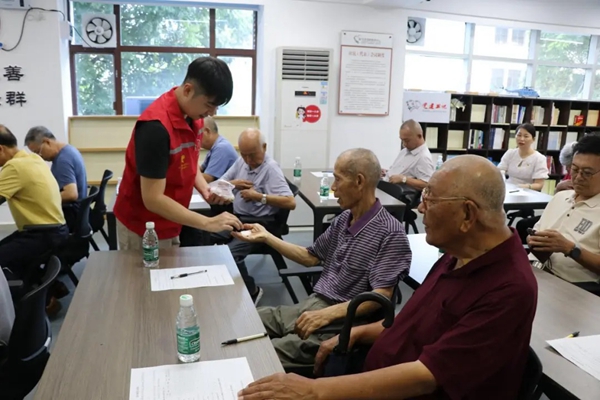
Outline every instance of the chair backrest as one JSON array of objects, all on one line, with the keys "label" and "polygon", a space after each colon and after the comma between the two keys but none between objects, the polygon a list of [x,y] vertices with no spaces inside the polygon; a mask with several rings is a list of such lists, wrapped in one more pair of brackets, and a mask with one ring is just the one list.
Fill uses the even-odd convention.
[{"label": "chair backrest", "polygon": [[[289,227],[287,223],[289,217],[290,211],[289,209],[279,209],[275,215],[275,219],[279,226],[281,226],[281,234],[286,236],[289,232]],[[299,191],[298,187],[292,183],[288,181],[289,187],[294,197],[298,196]]]},{"label": "chair backrest", "polygon": [[405,203],[408,209],[412,209],[418,206],[420,201],[420,191],[406,185],[400,185],[380,180],[378,183],[378,188],[393,197]]},{"label": "chair backrest", "polygon": [[95,199],[93,208],[90,213],[90,220],[91,226],[94,232],[98,231],[102,228],[104,224],[104,220],[107,208],[105,201],[105,193],[107,185],[110,180],[113,176],[113,172],[109,170],[105,170],[99,187],[98,193]]},{"label": "chair backrest", "polygon": [[104,214],[107,208],[105,201],[105,193],[108,182],[113,178],[113,172],[109,170],[105,170],[100,184],[99,186],[97,195],[94,204],[93,210],[102,212]]},{"label": "chair backrest", "polygon": [[539,358],[533,349],[529,347],[527,360],[525,369],[517,400],[536,400],[540,397],[536,394],[538,386],[543,374],[543,367]]},{"label": "chair backrest", "polygon": [[90,224],[90,211],[91,203],[95,200],[99,190],[97,186],[91,186],[87,197],[79,201],[79,208],[78,212],[74,231],[73,236],[80,238],[88,238],[93,234],[91,225]]},{"label": "chair backrest", "polygon": [[48,319],[46,313],[46,306],[47,292],[49,287],[57,277],[61,268],[61,264],[59,260],[56,256],[52,256],[46,265],[44,274],[39,285],[28,292],[15,304],[15,319],[9,341],[9,363],[14,366],[18,364],[31,360],[48,349],[51,336],[51,331]]}]

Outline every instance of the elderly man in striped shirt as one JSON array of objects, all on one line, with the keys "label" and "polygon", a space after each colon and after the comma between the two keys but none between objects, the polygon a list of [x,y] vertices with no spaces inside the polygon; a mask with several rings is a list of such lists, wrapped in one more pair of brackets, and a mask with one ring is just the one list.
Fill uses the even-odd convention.
[{"label": "elderly man in striped shirt", "polygon": [[[271,234],[258,224],[246,224],[244,228],[253,230],[249,236],[233,233],[240,240],[266,243],[286,257],[307,267],[323,265],[323,273],[314,287],[314,293],[305,300],[293,306],[264,307],[257,310],[284,367],[288,368],[313,364],[320,342],[332,336],[313,334],[318,329],[345,317],[350,300],[362,292],[373,291],[391,298],[398,281],[407,275],[411,262],[411,250],[402,224],[383,208],[375,194],[381,171],[380,163],[374,153],[366,149],[352,149],[341,154],[335,164],[333,190],[343,211],[326,231],[308,248],[285,242]],[[378,304],[367,302],[358,307],[357,315],[366,315],[377,309]]]}]

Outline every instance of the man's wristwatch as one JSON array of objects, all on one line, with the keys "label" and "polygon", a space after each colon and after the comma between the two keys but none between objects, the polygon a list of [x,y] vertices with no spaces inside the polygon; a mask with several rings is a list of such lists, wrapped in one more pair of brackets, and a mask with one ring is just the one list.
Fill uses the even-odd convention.
[{"label": "man's wristwatch", "polygon": [[261,204],[266,205],[267,203],[267,196],[266,194],[262,194],[261,203]]},{"label": "man's wristwatch", "polygon": [[569,253],[566,254],[566,256],[576,260],[581,256],[581,250],[580,248],[576,243]]},{"label": "man's wristwatch", "polygon": [[403,184],[406,184],[407,180],[407,177],[405,176],[404,175],[401,181]]}]

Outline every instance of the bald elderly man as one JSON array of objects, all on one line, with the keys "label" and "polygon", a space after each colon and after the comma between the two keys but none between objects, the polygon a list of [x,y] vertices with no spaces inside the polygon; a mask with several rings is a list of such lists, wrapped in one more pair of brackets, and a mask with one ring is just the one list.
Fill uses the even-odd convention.
[{"label": "bald elderly man", "polygon": [[[296,206],[295,199],[291,190],[278,163],[266,153],[267,146],[265,137],[258,129],[250,128],[242,132],[238,140],[240,156],[231,167],[221,178],[235,185],[233,207],[233,213],[242,220],[246,217],[259,217],[266,220],[272,219],[275,214],[281,209],[293,210]],[[255,304],[259,302],[263,294],[263,290],[255,284],[253,277],[249,274],[244,259],[252,252],[256,245],[234,238],[228,244],[246,286]],[[268,229],[272,230],[277,229],[277,223],[274,219],[271,223],[266,224]],[[229,232],[224,232],[219,235],[229,236]]]},{"label": "bald elderly man", "polygon": [[[321,341],[332,337],[313,333],[318,329],[344,318],[350,301],[360,293],[374,291],[390,299],[398,282],[408,274],[412,257],[407,237],[401,223],[383,208],[376,196],[376,191],[381,169],[379,161],[372,151],[365,149],[352,149],[341,154],[335,162],[333,189],[343,212],[332,222],[330,227],[308,248],[285,242],[269,233],[260,224],[245,225],[245,229],[252,229],[251,236],[244,236],[234,233],[239,239],[251,242],[265,243],[286,257],[304,266],[323,265],[323,272],[314,287],[314,294],[298,304],[290,306],[268,307],[259,307],[259,314],[284,368],[313,365]],[[366,302],[358,308],[357,315],[368,315],[379,308],[378,303]]]},{"label": "bald elderly man", "polygon": [[[450,160],[432,177],[423,193],[423,201],[419,207],[424,216],[427,243],[445,251],[445,255],[437,261],[424,281],[396,317],[392,326],[386,330],[378,323],[352,328],[350,343],[371,346],[361,373],[349,376],[312,380],[293,375],[278,374],[261,379],[242,391],[239,398],[246,400],[321,399],[336,400],[385,398],[390,399],[470,399],[503,400],[516,398],[523,377],[537,300],[537,284],[527,257],[517,233],[506,226],[503,208],[505,186],[499,171],[485,158],[473,155],[463,155]],[[338,341],[335,337],[321,344],[315,367],[319,368]]]},{"label": "bald elderly man", "polygon": [[388,170],[381,171],[388,177],[389,182],[397,184],[404,184],[420,192],[426,187],[427,183],[435,171],[435,166],[425,140],[422,128],[418,122],[411,119],[404,122],[401,126],[399,136],[403,147],[393,164]]}]

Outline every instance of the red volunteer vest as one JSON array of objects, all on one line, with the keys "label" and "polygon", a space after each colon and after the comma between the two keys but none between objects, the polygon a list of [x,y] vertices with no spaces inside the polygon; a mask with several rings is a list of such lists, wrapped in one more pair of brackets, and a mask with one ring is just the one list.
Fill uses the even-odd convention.
[{"label": "red volunteer vest", "polygon": [[[198,170],[198,162],[201,145],[203,120],[193,121],[193,130],[185,119],[179,106],[173,89],[164,94],[154,101],[141,115],[137,121],[159,120],[168,132],[170,137],[170,157],[166,180],[165,195],[188,209],[193,191],[196,174]],[[126,158],[125,167],[114,208],[115,217],[129,230],[141,236],[145,233],[145,223],[151,221],[155,223],[155,229],[160,240],[173,238],[179,235],[181,230],[181,225],[161,217],[145,208],[141,195],[140,176],[137,172],[135,153],[134,133],[132,133],[126,152]]]}]

